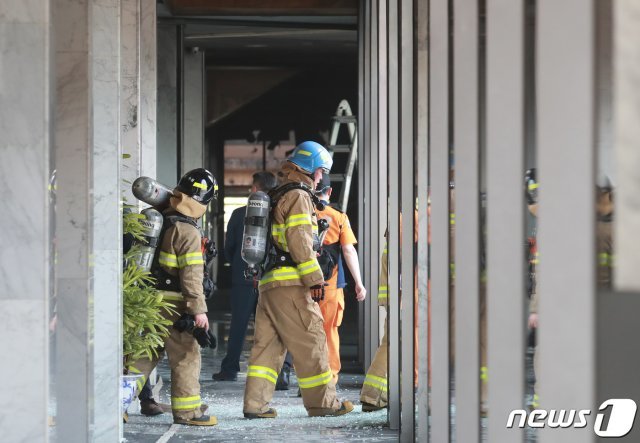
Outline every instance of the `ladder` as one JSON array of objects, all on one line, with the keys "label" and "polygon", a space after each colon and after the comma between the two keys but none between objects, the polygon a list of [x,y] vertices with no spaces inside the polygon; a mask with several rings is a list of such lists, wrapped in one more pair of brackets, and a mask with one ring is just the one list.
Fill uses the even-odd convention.
[{"label": "ladder", "polygon": [[[333,158],[335,154],[348,155],[346,162],[346,167],[344,172],[335,172],[330,174],[330,180],[333,182],[342,182],[342,186],[338,203],[341,210],[346,213],[354,169],[357,161],[358,149],[357,122],[357,118],[353,114],[349,104],[346,100],[342,100],[338,105],[336,113],[332,118],[332,125],[329,140],[329,144],[327,148]],[[342,125],[347,125],[349,144],[337,144],[339,132]]]}]

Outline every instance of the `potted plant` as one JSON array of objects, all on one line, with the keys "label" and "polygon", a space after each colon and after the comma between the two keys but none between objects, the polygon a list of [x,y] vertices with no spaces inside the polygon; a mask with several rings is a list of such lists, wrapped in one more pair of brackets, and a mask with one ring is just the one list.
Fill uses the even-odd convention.
[{"label": "potted plant", "polygon": [[[135,258],[140,251],[135,244],[124,256],[123,286],[123,355],[125,371],[131,363],[144,356],[150,359],[157,355],[157,349],[163,345],[164,338],[169,335],[172,322],[165,318],[165,314],[173,314],[175,306],[163,299],[162,295],[154,287],[155,283],[154,279],[149,272],[137,266]],[[144,228],[140,222],[144,215],[128,211],[123,214],[123,232],[130,235],[139,242],[144,242]],[[136,382],[139,375],[129,374],[123,376],[122,387],[123,412],[125,411],[135,396]]]}]

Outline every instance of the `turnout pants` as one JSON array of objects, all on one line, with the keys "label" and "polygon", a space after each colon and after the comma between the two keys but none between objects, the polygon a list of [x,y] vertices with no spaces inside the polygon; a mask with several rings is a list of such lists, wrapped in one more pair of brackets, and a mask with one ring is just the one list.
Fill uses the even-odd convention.
[{"label": "turnout pants", "polygon": [[329,364],[326,338],[323,327],[323,320],[319,307],[312,300],[308,289],[301,286],[275,287],[260,293],[255,320],[255,339],[249,362],[244,398],[243,413],[262,413],[268,411],[278,377],[278,372],[282,366],[286,349],[292,354],[304,405],[307,411],[338,410],[342,404],[337,400],[335,386]]},{"label": "turnout pants", "polygon": [[329,364],[333,375],[333,380],[336,384],[341,367],[340,352],[340,341],[338,329],[342,322],[344,307],[344,292],[342,288],[325,290],[325,299],[319,302],[319,306],[324,320],[323,326],[327,340]]},{"label": "turnout pants", "polygon": [[[166,352],[171,370],[171,403],[174,418],[186,419],[197,418],[202,415],[200,408],[201,403],[199,378],[201,365],[200,347],[194,337],[189,332],[178,332],[174,327],[169,327],[171,332],[164,342],[164,349],[158,350],[158,356],[151,359],[144,357],[127,366],[130,373],[140,373],[144,376],[138,380],[138,392],[141,391],[149,375]],[[176,311],[181,312],[184,308],[184,303],[181,294],[175,292],[161,291],[164,297],[176,305]],[[167,319],[173,322],[179,318],[179,315],[166,315]]]},{"label": "turnout pants", "polygon": [[388,352],[388,334],[387,321],[385,318],[384,335],[370,366],[367,371],[361,392],[360,399],[361,403],[366,403],[380,407],[385,407],[388,402],[387,364]]}]

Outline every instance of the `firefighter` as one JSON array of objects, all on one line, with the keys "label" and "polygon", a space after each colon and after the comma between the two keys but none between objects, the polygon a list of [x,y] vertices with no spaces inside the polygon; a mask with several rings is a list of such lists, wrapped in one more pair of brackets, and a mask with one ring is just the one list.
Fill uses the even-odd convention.
[{"label": "firefighter", "polygon": [[357,252],[353,245],[357,242],[346,214],[335,208],[328,205],[332,191],[329,175],[324,173],[316,189],[316,194],[325,205],[325,209],[317,213],[317,217],[328,221],[329,227],[323,241],[323,247],[319,260],[328,286],[325,287],[325,298],[318,303],[324,319],[324,328],[327,339],[330,366],[333,374],[333,381],[337,384],[339,374],[341,366],[339,347],[340,343],[338,328],[341,324],[344,310],[344,292],[342,287],[338,287],[338,265],[343,255],[355,283],[356,299],[362,302],[366,297],[366,290],[362,283]]},{"label": "firefighter", "polygon": [[[363,412],[370,412],[382,409],[387,407],[388,399],[387,365],[388,349],[388,336],[387,320],[385,317],[384,335],[368,370],[367,371],[361,392],[360,397]],[[378,302],[379,306],[388,307],[388,245],[385,243],[381,259],[381,265],[378,292]]]},{"label": "firefighter", "polygon": [[[196,221],[203,216],[210,201],[217,197],[217,181],[209,171],[201,168],[190,171],[181,178],[170,199],[169,207],[163,213],[166,229],[160,238],[159,252],[151,272],[165,277],[157,279],[161,295],[175,305],[177,313],[166,317],[173,323],[184,313],[193,315],[196,327],[208,330],[209,325],[203,288],[204,260],[201,245],[201,234]],[[171,372],[171,404],[174,423],[198,426],[212,426],[217,424],[216,417],[202,414],[207,407],[201,403],[199,378],[201,365],[200,347],[191,332],[180,332],[172,327],[170,334],[164,341],[164,349],[168,355]],[[154,359],[142,358],[132,364],[128,369],[130,373],[140,373],[144,376],[138,383],[142,386],[165,352],[161,350]],[[174,279],[176,287],[164,288],[164,284]]]},{"label": "firefighter", "polygon": [[613,218],[613,189],[608,179],[605,179],[606,183],[602,186],[597,186],[597,196],[596,209],[597,215],[596,224],[598,265],[597,283],[600,288],[612,289],[613,253],[612,224]]},{"label": "firefighter", "polygon": [[312,298],[321,298],[324,291],[324,281],[314,246],[314,236],[317,243],[317,220],[312,201],[313,190],[322,177],[323,172],[328,173],[332,165],[332,158],[325,148],[314,142],[304,142],[297,146],[278,174],[281,186],[272,191],[271,229],[272,245],[267,264],[259,284],[259,297],[255,320],[255,340],[249,361],[245,390],[243,413],[246,418],[273,418],[277,416],[277,411],[269,406],[283,361],[286,348],[292,354],[305,407],[309,416],[334,416],[346,414],[354,409],[350,401],[338,401],[329,362],[326,337],[323,327],[323,319],[319,308]]},{"label": "firefighter", "polygon": [[[387,363],[388,353],[388,335],[387,318],[385,318],[384,335],[381,342],[367,371],[361,392],[360,397],[363,412],[373,412],[387,407],[388,401]],[[381,264],[378,291],[378,304],[386,308],[388,304],[388,243],[385,243],[381,258]],[[417,304],[417,278],[414,278],[414,331],[414,388],[417,388],[418,378],[418,328],[417,315],[418,311]],[[418,215],[417,210],[414,214],[414,242],[417,243],[418,237],[417,225]],[[388,239],[388,232],[386,232],[384,237]]]}]

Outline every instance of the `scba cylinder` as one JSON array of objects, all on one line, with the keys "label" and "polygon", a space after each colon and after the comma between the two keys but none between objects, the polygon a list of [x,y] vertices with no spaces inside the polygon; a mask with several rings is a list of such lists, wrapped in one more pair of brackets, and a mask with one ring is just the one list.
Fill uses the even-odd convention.
[{"label": "scba cylinder", "polygon": [[132,185],[132,191],[134,196],[139,200],[152,206],[160,208],[168,206],[170,197],[173,195],[173,190],[170,188],[149,177],[141,176],[134,181]]},{"label": "scba cylinder", "polygon": [[135,258],[135,262],[138,267],[146,271],[150,271],[152,266],[163,224],[163,217],[160,212],[152,208],[147,208],[140,213],[145,217],[140,219],[140,223],[144,228],[143,236],[145,240],[136,240],[134,244],[138,252]]},{"label": "scba cylinder", "polygon": [[261,190],[253,193],[249,196],[246,211],[242,246],[241,251],[242,258],[249,266],[249,272],[254,274],[257,272],[256,267],[264,261],[267,251],[269,222],[270,200],[269,196]]}]

